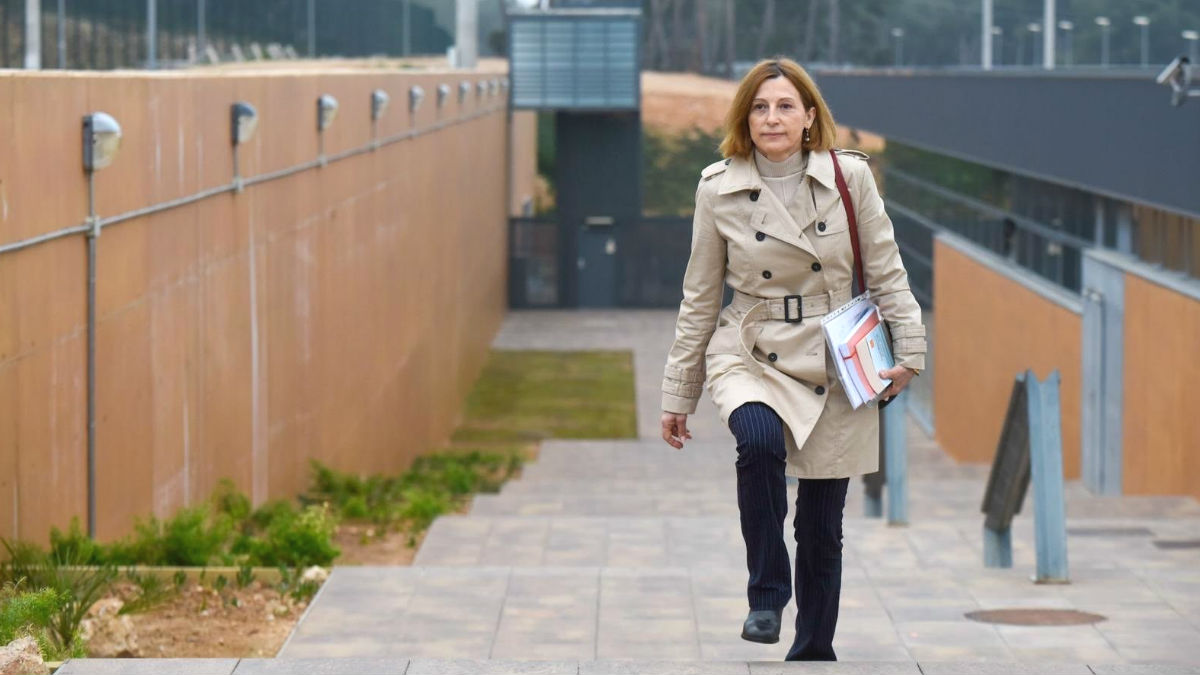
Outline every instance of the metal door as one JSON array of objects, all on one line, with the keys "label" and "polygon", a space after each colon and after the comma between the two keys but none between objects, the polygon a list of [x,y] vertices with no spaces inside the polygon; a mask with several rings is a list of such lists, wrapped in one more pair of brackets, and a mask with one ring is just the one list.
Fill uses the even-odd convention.
[{"label": "metal door", "polygon": [[617,245],[613,218],[605,216],[593,216],[587,218],[577,237],[578,254],[576,259],[578,288],[577,306],[582,307],[612,307],[616,305]]}]

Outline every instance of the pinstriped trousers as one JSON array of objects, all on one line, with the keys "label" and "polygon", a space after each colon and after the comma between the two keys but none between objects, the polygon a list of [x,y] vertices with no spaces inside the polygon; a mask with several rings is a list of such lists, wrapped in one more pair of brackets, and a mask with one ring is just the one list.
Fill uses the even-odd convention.
[{"label": "pinstriped trousers", "polygon": [[[787,512],[787,491],[785,473],[786,452],[783,421],[767,404],[754,402],[741,405],[730,415],[729,426],[737,441],[737,491],[741,528],[747,551],[748,599],[751,610],[781,609],[790,601],[792,593],[791,571],[783,530]],[[797,607],[796,636],[786,660],[837,660],[832,644],[838,616],[842,563],[842,519],[849,478],[799,479],[794,529],[797,546],[795,565],[795,584]]]}]

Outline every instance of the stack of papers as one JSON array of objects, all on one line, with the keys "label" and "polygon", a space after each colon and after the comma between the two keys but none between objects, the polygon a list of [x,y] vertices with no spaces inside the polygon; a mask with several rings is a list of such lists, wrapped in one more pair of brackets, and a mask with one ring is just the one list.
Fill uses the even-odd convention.
[{"label": "stack of papers", "polygon": [[870,300],[869,295],[864,293],[822,318],[822,327],[841,382],[854,410],[865,404],[874,404],[886,388],[891,384],[891,380],[881,378],[878,372],[894,367],[895,363],[890,348],[890,342],[884,322],[877,306]]}]

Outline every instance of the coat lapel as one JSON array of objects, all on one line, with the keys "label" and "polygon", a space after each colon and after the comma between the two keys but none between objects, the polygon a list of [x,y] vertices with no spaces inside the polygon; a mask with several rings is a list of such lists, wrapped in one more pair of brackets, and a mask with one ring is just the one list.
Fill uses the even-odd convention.
[{"label": "coat lapel", "polygon": [[823,215],[840,200],[836,191],[831,162],[828,152],[812,152],[809,157],[808,176],[816,183],[813,187],[817,203],[815,209],[807,186],[802,185],[789,205],[784,205],[763,183],[752,158],[735,157],[730,160],[729,167],[723,174],[719,194],[726,195],[744,191],[748,200],[750,191],[759,191],[759,199],[755,202],[748,225],[756,230],[799,248],[815,258],[819,257],[806,231],[816,221],[818,214],[817,207]]}]

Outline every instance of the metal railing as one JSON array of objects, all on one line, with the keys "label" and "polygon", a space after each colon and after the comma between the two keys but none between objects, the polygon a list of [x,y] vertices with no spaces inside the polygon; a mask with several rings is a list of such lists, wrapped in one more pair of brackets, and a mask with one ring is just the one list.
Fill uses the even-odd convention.
[{"label": "metal railing", "polygon": [[951,190],[899,169],[887,168],[882,171],[886,182],[885,203],[896,230],[896,238],[908,269],[914,293],[925,307],[932,307],[932,276],[933,234],[940,230],[953,232],[1077,294],[1080,288],[1082,269],[1081,251],[1094,246],[1093,242],[1056,228]]},{"label": "metal railing", "polygon": [[[97,69],[170,67],[185,64],[310,56],[401,56],[413,54],[444,54],[453,39],[448,31],[437,25],[433,11],[423,4],[407,0],[120,0],[41,0],[40,63],[43,68]],[[25,0],[0,0],[0,67],[19,68],[26,64]]]}]

